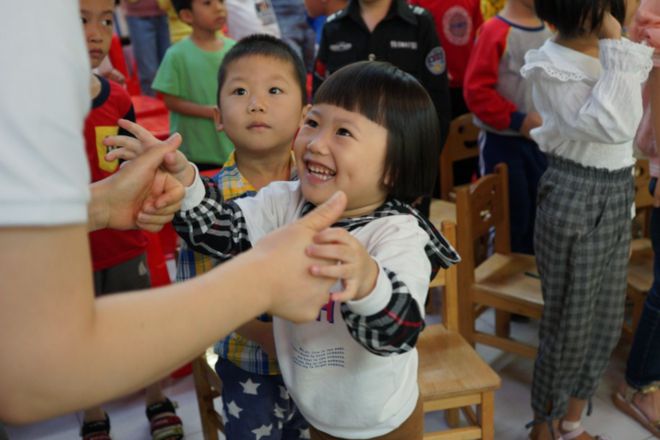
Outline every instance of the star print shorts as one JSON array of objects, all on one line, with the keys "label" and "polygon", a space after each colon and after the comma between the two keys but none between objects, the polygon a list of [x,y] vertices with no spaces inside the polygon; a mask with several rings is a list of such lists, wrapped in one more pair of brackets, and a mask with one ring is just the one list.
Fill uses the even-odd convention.
[{"label": "star print shorts", "polygon": [[216,364],[216,371],[222,381],[222,398],[225,415],[225,435],[227,440],[294,440],[310,438],[309,426],[296,407],[284,385],[281,375],[266,376],[250,373],[238,367],[229,361],[219,358]]}]

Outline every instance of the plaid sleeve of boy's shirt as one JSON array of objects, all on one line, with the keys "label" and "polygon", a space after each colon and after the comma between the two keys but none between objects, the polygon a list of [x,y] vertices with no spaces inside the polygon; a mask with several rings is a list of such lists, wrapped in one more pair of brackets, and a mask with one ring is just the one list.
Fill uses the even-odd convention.
[{"label": "plaid sleeve of boy's shirt", "polygon": [[[228,160],[224,164],[220,172],[212,178],[224,201],[230,200],[242,196],[254,195],[256,190],[241,174],[236,165],[234,152],[232,152]],[[190,247],[184,241],[179,251],[177,262],[177,272],[176,277],[177,281],[185,280],[206,272],[219,264],[222,260],[195,251]]]}]

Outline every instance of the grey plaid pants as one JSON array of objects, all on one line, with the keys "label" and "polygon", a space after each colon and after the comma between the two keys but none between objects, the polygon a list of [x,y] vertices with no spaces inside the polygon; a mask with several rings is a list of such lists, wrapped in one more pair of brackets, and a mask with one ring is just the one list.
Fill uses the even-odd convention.
[{"label": "grey plaid pants", "polygon": [[536,415],[543,415],[545,419],[557,419],[565,415],[569,398],[590,399],[594,392],[620,334],[624,308],[627,266],[631,234],[631,208],[634,198],[633,178],[630,168],[612,171],[585,167],[573,162],[549,156],[549,167],[539,183],[535,229],[535,248],[538,267],[541,276],[544,305],[539,334],[540,342],[533,375],[532,394],[532,407]]}]

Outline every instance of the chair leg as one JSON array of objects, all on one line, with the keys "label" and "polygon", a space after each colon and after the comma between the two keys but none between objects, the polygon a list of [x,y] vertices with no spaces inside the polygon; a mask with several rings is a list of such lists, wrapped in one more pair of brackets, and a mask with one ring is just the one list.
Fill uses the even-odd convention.
[{"label": "chair leg", "polygon": [[456,408],[453,408],[445,410],[444,414],[447,425],[451,428],[457,428],[460,422],[460,409]]},{"label": "chair leg", "polygon": [[213,404],[213,396],[211,386],[206,376],[205,366],[201,363],[205,361],[200,355],[192,363],[194,383],[196,392],[203,434],[205,440],[219,440],[218,431],[212,417],[215,410]]},{"label": "chair leg", "polygon": [[482,432],[482,440],[494,440],[494,392],[492,391],[482,393],[482,401],[478,411],[478,416]]},{"label": "chair leg", "polygon": [[510,320],[511,314],[507,312],[496,310],[495,313],[495,331],[496,335],[501,337],[508,338],[510,333]]}]

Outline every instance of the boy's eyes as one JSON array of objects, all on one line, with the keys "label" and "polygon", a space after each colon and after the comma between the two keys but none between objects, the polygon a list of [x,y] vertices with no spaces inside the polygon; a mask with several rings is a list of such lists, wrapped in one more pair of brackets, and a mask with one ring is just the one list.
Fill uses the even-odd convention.
[{"label": "boy's eyes", "polygon": [[315,119],[307,118],[304,123],[306,125],[313,128],[317,127],[318,125],[317,121],[313,120]]},{"label": "boy's eyes", "polygon": [[247,93],[246,89],[242,88],[237,88],[232,91],[232,94],[242,96],[246,94]]},{"label": "boy's eyes", "polygon": [[278,87],[273,87],[269,89],[269,93],[274,94],[279,94],[283,93],[282,89]]},{"label": "boy's eyes", "polygon": [[[107,27],[111,27],[115,24],[114,23],[113,19],[105,19],[101,20],[101,25]],[[81,16],[81,21],[84,26],[86,24],[90,21],[86,18]]]}]

